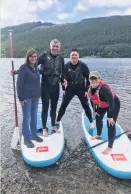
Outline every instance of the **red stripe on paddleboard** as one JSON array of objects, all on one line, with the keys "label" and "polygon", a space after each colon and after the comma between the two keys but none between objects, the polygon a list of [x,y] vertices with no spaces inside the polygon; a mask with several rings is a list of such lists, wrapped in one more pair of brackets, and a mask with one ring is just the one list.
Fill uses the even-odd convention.
[{"label": "red stripe on paddleboard", "polygon": [[40,147],[36,147],[36,152],[48,152],[49,151],[48,146],[44,146]]},{"label": "red stripe on paddleboard", "polygon": [[112,159],[115,161],[127,161],[127,160],[124,154],[120,153],[122,154],[111,154]]}]

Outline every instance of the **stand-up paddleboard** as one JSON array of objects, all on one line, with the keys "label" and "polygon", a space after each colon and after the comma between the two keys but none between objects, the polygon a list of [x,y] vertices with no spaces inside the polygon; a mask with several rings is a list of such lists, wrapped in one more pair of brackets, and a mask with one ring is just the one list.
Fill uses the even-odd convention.
[{"label": "stand-up paddleboard", "polygon": [[[94,148],[90,149],[93,156],[100,166],[106,171],[113,176],[123,179],[131,179],[131,142],[128,138],[126,134],[124,134],[117,138],[116,138],[113,146],[112,153],[108,155],[105,155],[101,153],[107,148],[108,144],[108,142],[106,142]],[[89,147],[91,147],[103,141],[109,140],[108,139],[107,119],[107,118],[106,114],[103,120],[103,128],[101,138],[101,140],[95,139],[97,140],[91,140],[91,136],[95,135],[97,134],[96,127],[94,130],[90,129],[90,123],[83,111],[82,116],[82,127],[85,135],[85,139]],[[118,123],[116,123],[116,136],[124,132]]]},{"label": "stand-up paddleboard", "polygon": [[30,165],[36,167],[45,167],[51,165],[55,163],[59,160],[63,153],[64,149],[64,136],[63,127],[61,121],[60,124],[59,129],[60,133],[53,133],[52,135],[51,124],[51,120],[49,114],[48,116],[47,125],[49,137],[44,137],[42,134],[42,126],[41,117],[41,113],[38,113],[37,116],[37,124],[38,134],[42,139],[43,137],[43,142],[39,143],[35,141],[31,141],[35,144],[35,147],[33,148],[27,148],[26,144],[25,146],[24,143],[24,139],[22,135],[21,142],[21,150],[22,156],[25,162]]}]

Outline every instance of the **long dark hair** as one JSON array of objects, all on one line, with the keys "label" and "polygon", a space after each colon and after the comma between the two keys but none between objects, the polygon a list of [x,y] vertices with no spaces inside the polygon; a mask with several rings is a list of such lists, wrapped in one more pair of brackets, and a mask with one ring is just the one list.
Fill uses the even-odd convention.
[{"label": "long dark hair", "polygon": [[25,64],[29,64],[30,63],[29,58],[31,56],[34,54],[37,54],[37,58],[38,57],[38,53],[35,49],[31,48],[29,49],[28,50],[26,54],[25,60]]}]

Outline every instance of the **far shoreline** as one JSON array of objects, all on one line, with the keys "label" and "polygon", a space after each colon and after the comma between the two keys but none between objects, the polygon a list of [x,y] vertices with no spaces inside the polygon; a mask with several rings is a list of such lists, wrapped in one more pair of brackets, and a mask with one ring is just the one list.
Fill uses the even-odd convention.
[{"label": "far shoreline", "polygon": [[[84,56],[79,58],[84,59],[131,59],[131,57],[105,57],[91,56]],[[26,57],[24,56],[22,57],[12,57],[15,59],[22,59]],[[0,59],[10,59],[10,57],[0,57]],[[65,59],[69,59],[69,57],[64,57]]]}]

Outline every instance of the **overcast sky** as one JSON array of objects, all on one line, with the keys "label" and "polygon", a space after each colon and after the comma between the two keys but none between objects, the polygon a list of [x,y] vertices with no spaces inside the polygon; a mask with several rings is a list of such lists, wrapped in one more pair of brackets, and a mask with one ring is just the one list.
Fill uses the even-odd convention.
[{"label": "overcast sky", "polygon": [[131,0],[0,0],[0,15],[1,19],[0,23],[0,27],[5,27],[11,25],[15,25],[23,23],[31,22],[36,21],[48,22],[57,23],[76,22],[81,20],[81,19],[104,16],[119,15],[131,15]]}]

